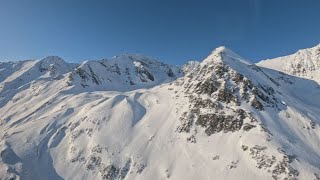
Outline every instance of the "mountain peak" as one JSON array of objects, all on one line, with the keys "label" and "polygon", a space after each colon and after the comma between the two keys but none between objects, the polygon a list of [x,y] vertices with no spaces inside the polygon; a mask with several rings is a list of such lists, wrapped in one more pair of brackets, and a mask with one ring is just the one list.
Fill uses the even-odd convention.
[{"label": "mountain peak", "polygon": [[253,64],[249,62],[231,50],[227,48],[224,46],[220,46],[212,51],[210,55],[202,62],[205,63],[213,63],[222,62],[232,66],[236,66],[246,64],[246,65],[250,65]]},{"label": "mountain peak", "polygon": [[212,54],[217,54],[224,53],[233,52],[225,46],[220,46],[216,48],[212,51],[211,55]]},{"label": "mountain peak", "polygon": [[57,56],[48,56],[46,57],[41,59],[41,61],[50,62],[52,63],[65,62],[61,57]]},{"label": "mountain peak", "polygon": [[134,54],[120,54],[122,55],[115,56],[109,60],[87,61],[83,63],[75,69],[68,80],[68,85],[75,84],[79,84],[83,87],[95,89],[106,90],[117,90],[121,91],[130,90],[141,88],[147,88],[162,84],[166,82],[170,82],[174,80],[182,75],[179,68],[177,67],[166,64],[153,59],[146,56]]},{"label": "mountain peak", "polygon": [[41,68],[48,69],[54,66],[57,66],[62,67],[66,65],[68,63],[64,61],[61,57],[57,56],[48,56],[46,57],[39,60],[39,61],[41,64]]},{"label": "mountain peak", "polygon": [[218,47],[201,63],[193,61],[180,68],[156,61],[151,58],[126,54],[106,60],[87,61],[81,64],[63,63],[62,59],[56,56],[0,66],[0,179],[122,179],[207,179],[211,177],[218,179],[320,179],[320,159],[319,155],[320,139],[319,135],[320,131],[320,90],[313,81],[299,78],[263,68],[247,65],[241,57],[224,47]]}]

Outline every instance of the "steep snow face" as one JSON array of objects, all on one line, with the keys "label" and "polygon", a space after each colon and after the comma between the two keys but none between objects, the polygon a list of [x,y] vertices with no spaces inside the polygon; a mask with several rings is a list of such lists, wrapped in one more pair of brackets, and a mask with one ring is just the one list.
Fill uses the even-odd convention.
[{"label": "steep snow face", "polygon": [[[313,81],[289,75],[251,64],[225,47],[215,49],[203,62],[191,66],[184,76],[178,78],[181,72],[171,66],[138,57],[120,56],[110,60],[96,61],[89,61],[64,74],[63,78],[49,80],[35,79],[32,86],[17,92],[5,102],[1,98],[0,115],[0,178],[18,177],[24,179],[203,179],[318,179],[320,174],[320,158],[319,154],[320,142],[320,89],[318,84]],[[177,80],[167,74],[169,66]],[[129,69],[131,79],[124,73]],[[130,79],[136,84],[131,86]],[[110,83],[106,78],[112,78]]]},{"label": "steep snow face", "polygon": [[88,61],[83,63],[71,73],[69,75],[68,85],[80,85],[88,90],[115,90],[124,91],[136,89],[141,88],[149,88],[156,85],[172,81],[182,76],[182,73],[178,67],[168,65],[146,57],[138,55],[124,55],[116,56],[110,60]]},{"label": "steep snow face", "polygon": [[57,81],[64,78],[65,73],[72,71],[77,65],[66,62],[60,58],[55,56],[51,56],[38,60],[29,60],[17,62],[6,62],[0,63],[0,107],[4,106],[7,103],[15,96],[20,92],[27,90],[36,93],[40,93],[40,89],[44,90],[47,84],[49,84],[54,81]]},{"label": "steep snow face", "polygon": [[46,72],[46,76],[48,77],[59,78],[58,76],[62,76],[61,75],[69,72],[77,66],[77,64],[68,63],[66,62],[61,58],[57,56],[48,56],[48,57],[41,59],[40,62],[39,68],[40,72]]},{"label": "steep snow face", "polygon": [[320,45],[314,46],[316,47],[300,50],[294,54],[287,56],[277,58],[268,60],[264,60],[258,63],[257,64],[257,65],[268,68],[274,69],[282,72],[301,77],[312,79],[320,83]]}]

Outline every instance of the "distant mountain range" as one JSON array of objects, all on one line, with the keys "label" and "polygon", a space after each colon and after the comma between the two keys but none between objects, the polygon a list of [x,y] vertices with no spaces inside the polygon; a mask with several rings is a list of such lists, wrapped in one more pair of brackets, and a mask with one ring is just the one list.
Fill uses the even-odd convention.
[{"label": "distant mountain range", "polygon": [[301,50],[294,54],[253,64],[224,47],[217,48],[202,62],[192,61],[180,67],[166,64],[145,56],[125,54],[108,59],[78,63],[69,63],[58,57],[52,56],[42,59],[0,63],[0,179],[30,179],[34,180],[53,179],[103,179],[110,180],[127,179],[188,179],[192,180],[233,179],[251,180],[262,179],[300,179],[320,180],[320,45],[312,48]]}]

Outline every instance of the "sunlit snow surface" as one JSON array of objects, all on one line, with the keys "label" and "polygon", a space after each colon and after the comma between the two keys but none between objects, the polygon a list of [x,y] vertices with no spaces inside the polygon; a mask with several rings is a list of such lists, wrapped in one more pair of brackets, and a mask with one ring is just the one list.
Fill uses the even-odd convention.
[{"label": "sunlit snow surface", "polygon": [[[312,73],[296,74],[291,73],[284,57],[272,63],[272,68],[262,61],[263,68],[250,63],[223,46],[214,50],[202,63],[190,62],[181,68],[165,64],[147,57],[136,55],[120,55],[109,60],[89,61],[79,64],[70,64],[57,57],[50,57],[39,60],[0,63],[0,179],[12,178],[29,179],[160,179],[285,179],[320,179],[320,89]],[[319,71],[319,65],[309,66],[309,60],[302,60],[308,62],[305,68]],[[285,67],[288,74],[278,72],[279,67]],[[300,59],[308,58],[315,58],[302,55]]]}]

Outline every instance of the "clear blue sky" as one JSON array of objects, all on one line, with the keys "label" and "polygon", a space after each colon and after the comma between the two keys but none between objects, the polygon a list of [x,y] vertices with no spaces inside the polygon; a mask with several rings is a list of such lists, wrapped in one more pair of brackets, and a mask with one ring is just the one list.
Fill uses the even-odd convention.
[{"label": "clear blue sky", "polygon": [[294,52],[299,49],[313,46],[320,43],[320,0],[312,0],[206,0],[18,0],[0,0],[0,59],[7,60],[38,58],[49,55],[58,55],[69,61],[80,61],[90,59],[108,58],[121,53],[139,53],[156,57],[172,64],[181,64],[191,59],[200,60],[207,56],[217,46],[225,45],[242,56],[253,61],[285,55]]}]

